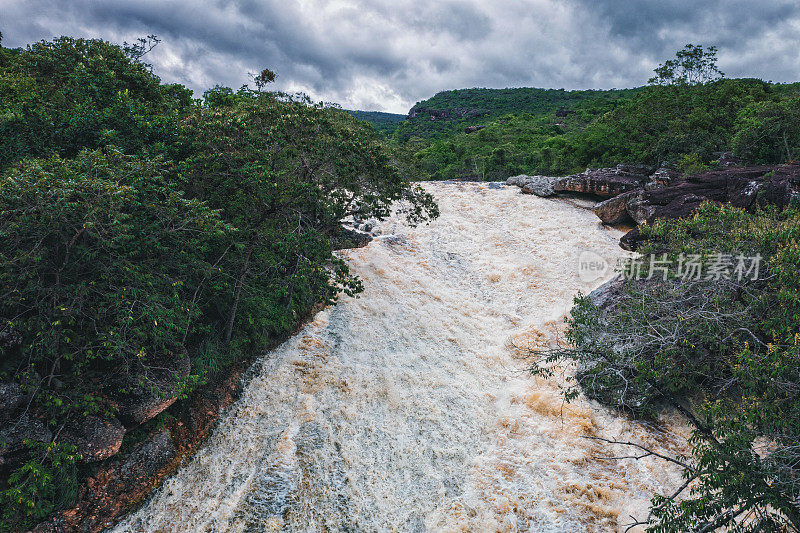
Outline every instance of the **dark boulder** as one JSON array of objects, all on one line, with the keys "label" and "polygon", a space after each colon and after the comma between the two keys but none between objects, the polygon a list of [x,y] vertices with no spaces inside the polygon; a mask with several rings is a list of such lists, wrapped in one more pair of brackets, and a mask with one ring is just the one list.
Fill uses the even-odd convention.
[{"label": "dark boulder", "polygon": [[633,190],[616,196],[601,202],[594,206],[592,210],[604,224],[615,225],[632,221],[628,211],[627,204],[630,197],[639,195],[639,191]]},{"label": "dark boulder", "polygon": [[25,413],[0,427],[0,464],[4,463],[8,455],[13,454],[23,449],[25,440],[41,442],[49,442],[52,438],[52,434],[43,422],[27,413]]},{"label": "dark boulder", "polygon": [[80,420],[67,425],[61,434],[60,440],[67,443],[74,444],[83,462],[94,462],[103,460],[116,454],[120,450],[125,432],[125,427],[115,418],[102,418],[95,416],[89,416]]},{"label": "dark boulder", "polygon": [[191,365],[188,355],[174,358],[164,358],[160,361],[147,361],[148,367],[147,380],[141,384],[142,377],[135,375],[128,377],[122,377],[109,384],[108,393],[118,408],[118,416],[126,427],[133,427],[153,418],[165,410],[175,402],[183,391],[190,373]]},{"label": "dark boulder", "polygon": [[12,419],[15,414],[26,402],[27,397],[17,383],[9,382],[4,383],[0,383],[0,425],[3,425],[7,422]]}]

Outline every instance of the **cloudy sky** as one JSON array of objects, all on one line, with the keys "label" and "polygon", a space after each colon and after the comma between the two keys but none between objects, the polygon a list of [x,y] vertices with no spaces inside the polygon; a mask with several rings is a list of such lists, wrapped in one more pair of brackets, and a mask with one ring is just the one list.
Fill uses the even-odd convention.
[{"label": "cloudy sky", "polygon": [[228,0],[0,0],[0,27],[4,46],[19,46],[60,35],[100,37],[117,43],[156,33],[163,42],[146,57],[164,81],[184,83],[199,93],[216,84],[238,87],[248,82],[248,74],[267,66],[278,73],[276,88],[288,91],[304,91],[316,99],[341,103],[346,108],[405,113],[414,103],[445,89],[475,87],[613,88],[643,85],[654,67],[687,43],[718,46],[721,69],[730,77],[756,77],[776,81],[800,81],[800,2],[793,0]]}]

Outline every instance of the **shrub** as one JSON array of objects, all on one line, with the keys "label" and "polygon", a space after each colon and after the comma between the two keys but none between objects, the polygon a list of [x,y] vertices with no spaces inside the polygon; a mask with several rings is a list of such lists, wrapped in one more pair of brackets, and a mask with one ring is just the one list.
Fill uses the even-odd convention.
[{"label": "shrub", "polygon": [[579,367],[571,386],[564,393],[571,400],[581,388],[588,396],[640,416],[652,416],[665,404],[674,406],[694,425],[691,461],[682,462],[687,483],[676,495],[655,497],[647,522],[653,531],[708,530],[738,524],[750,531],[800,527],[800,486],[798,479],[800,428],[800,280],[800,213],[795,209],[761,211],[755,216],[736,208],[706,204],[695,216],[684,220],[660,221],[644,230],[650,241],[641,253],[670,258],[673,265],[690,254],[700,254],[707,267],[724,254],[761,255],[760,277],[685,279],[672,270],[668,277],[625,281],[624,288],[614,305],[600,310],[588,298],[579,297],[569,319],[568,338],[573,348],[546,353],[533,365],[536,373],[549,373],[549,361],[575,359]]}]

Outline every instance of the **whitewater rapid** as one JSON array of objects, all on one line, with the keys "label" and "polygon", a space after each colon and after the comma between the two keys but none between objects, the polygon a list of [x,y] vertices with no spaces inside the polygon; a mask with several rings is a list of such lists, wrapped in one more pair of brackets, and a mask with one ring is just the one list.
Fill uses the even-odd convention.
[{"label": "whitewater rapid", "polygon": [[366,247],[341,253],[365,285],[365,292],[320,312],[302,331],[260,360],[239,401],[230,407],[205,445],[137,511],[115,527],[117,532],[372,531],[622,531],[632,515],[643,518],[653,492],[670,492],[682,482],[677,471],[656,460],[603,459],[632,451],[583,438],[589,435],[630,440],[674,452],[682,446],[680,426],[672,418],[649,424],[632,421],[584,399],[564,405],[557,389],[558,380],[532,379],[518,349],[551,343],[577,291],[588,292],[605,280],[581,280],[577,257],[587,250],[612,262],[625,253],[617,245],[620,232],[601,226],[594,214],[561,200],[546,200],[495,184],[441,183],[424,185],[438,200],[442,216],[428,226],[409,228],[399,216],[379,224],[383,234]]}]

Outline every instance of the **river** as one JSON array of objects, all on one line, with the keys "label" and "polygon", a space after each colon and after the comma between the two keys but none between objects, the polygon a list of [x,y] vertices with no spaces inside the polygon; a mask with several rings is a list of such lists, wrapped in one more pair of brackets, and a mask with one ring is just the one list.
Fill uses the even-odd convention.
[{"label": "river", "polygon": [[366,247],[341,253],[365,285],[365,292],[318,313],[299,333],[257,362],[240,399],[225,412],[208,442],[137,511],[115,527],[116,532],[373,531],[622,531],[632,515],[643,519],[653,492],[670,492],[681,483],[678,471],[656,460],[605,459],[632,451],[583,438],[588,435],[630,440],[673,452],[681,449],[683,428],[671,415],[656,423],[636,422],[584,399],[565,405],[559,396],[558,379],[542,380],[527,375],[519,348],[552,343],[577,291],[588,292],[604,280],[581,279],[577,257],[587,250],[612,262],[625,253],[617,245],[620,232],[601,226],[595,215],[564,200],[546,200],[495,184],[438,183],[424,185],[440,201],[441,217],[429,225],[411,229],[397,216],[378,225],[383,234]]}]

